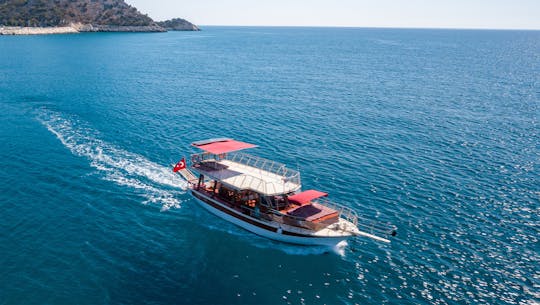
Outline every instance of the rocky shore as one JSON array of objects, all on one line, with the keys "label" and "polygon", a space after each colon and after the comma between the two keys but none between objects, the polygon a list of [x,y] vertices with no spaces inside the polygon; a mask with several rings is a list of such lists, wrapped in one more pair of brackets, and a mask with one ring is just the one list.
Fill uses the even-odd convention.
[{"label": "rocky shore", "polygon": [[0,35],[29,35],[50,34],[54,34],[75,33],[79,33],[79,31],[74,28],[70,26],[65,27],[0,27]]},{"label": "rocky shore", "polygon": [[169,30],[198,31],[198,27],[185,19],[177,18],[157,23],[147,15],[143,14],[123,0],[31,0],[0,0],[0,35],[21,35],[54,34],[89,32],[165,32]]},{"label": "rocky shore", "polygon": [[128,26],[106,25],[96,25],[86,24],[84,25],[76,25],[75,28],[80,32],[166,32],[167,30],[160,26],[155,24],[154,25],[140,26]]},{"label": "rocky shore", "polygon": [[166,29],[157,25],[141,26],[126,26],[104,25],[76,24],[72,24],[68,26],[58,27],[8,27],[0,26],[0,35],[30,35],[53,34],[61,34],[87,32],[166,32]]},{"label": "rocky shore", "polygon": [[186,20],[181,18],[176,18],[168,20],[156,22],[158,25],[164,28],[168,31],[200,31],[200,30],[197,26]]}]

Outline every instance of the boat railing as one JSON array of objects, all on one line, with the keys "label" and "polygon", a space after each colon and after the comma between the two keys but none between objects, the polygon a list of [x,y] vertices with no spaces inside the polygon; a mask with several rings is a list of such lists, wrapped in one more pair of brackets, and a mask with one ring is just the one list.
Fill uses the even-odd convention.
[{"label": "boat railing", "polygon": [[396,234],[396,226],[390,224],[365,217],[359,217],[359,222],[357,226],[360,230],[372,234],[382,236],[388,235],[395,236]]},{"label": "boat railing", "polygon": [[233,153],[225,156],[224,155],[224,159],[229,160],[238,164],[251,167],[277,175],[282,177],[284,183],[289,182],[295,184],[300,185],[301,183],[300,173],[298,171],[288,168],[284,164],[271,160],[243,153]]},{"label": "boat railing", "polygon": [[292,192],[297,190],[298,186],[294,184],[286,184],[285,182],[279,190],[276,187],[276,183],[272,182],[268,182],[261,178],[251,175],[247,174],[243,174],[233,177],[229,178],[229,183],[233,185],[243,185],[250,189],[255,190],[263,190],[263,193],[267,195],[275,195],[280,194],[284,192]]},{"label": "boat railing", "polygon": [[308,221],[304,218],[292,215],[286,214],[278,210],[272,209],[270,211],[269,217],[274,221],[297,227],[305,228],[312,230],[317,230],[321,229],[327,225],[325,224],[319,224]]},{"label": "boat railing", "polygon": [[340,217],[352,223],[356,226],[358,226],[358,220],[359,218],[356,212],[352,209],[340,204],[331,201],[326,198],[321,198],[317,199],[316,203],[334,210],[338,212]]},{"label": "boat railing", "polygon": [[333,209],[339,212],[341,218],[349,221],[355,225],[358,229],[367,233],[378,235],[395,235],[396,227],[393,225],[368,218],[364,216],[359,216],[356,211],[352,209],[339,204],[333,202],[325,198],[317,198],[317,203]]},{"label": "boat railing", "polygon": [[229,178],[229,183],[236,185],[245,185],[254,190],[264,190],[264,194],[276,194],[292,192],[298,190],[300,183],[300,172],[288,169],[283,165],[277,162],[245,154],[226,154],[218,155],[204,152],[191,155],[191,161],[193,165],[210,167],[212,171],[218,171],[222,168],[218,161],[227,160],[234,162],[243,166],[250,167],[269,172],[282,177],[279,190],[276,186],[276,182],[269,182],[261,177],[257,177],[247,173]]},{"label": "boat railing", "polygon": [[[319,198],[314,203],[321,205],[334,210],[338,212],[339,217],[355,225],[360,230],[364,232],[376,235],[395,235],[396,227],[390,224],[381,222],[358,215],[356,211],[350,208],[331,201],[325,198]],[[274,214],[281,214],[281,220],[286,223],[291,223],[298,226],[314,229],[319,229],[325,224],[313,224],[300,217],[285,214],[274,209]]]},{"label": "boat railing", "polygon": [[220,160],[219,155],[212,154],[207,152],[201,152],[203,153],[192,154],[191,157],[191,164],[193,165],[206,161],[216,161]]},{"label": "boat railing", "polygon": [[[303,227],[310,229],[320,229],[328,225],[328,223],[316,223],[309,221],[302,217],[287,214],[275,209],[272,209],[272,213],[274,214],[274,219],[277,221],[296,226]],[[359,217],[355,211],[350,208],[344,206],[330,201],[327,199],[318,199],[315,203],[326,207],[338,212],[339,217],[357,226]]]}]

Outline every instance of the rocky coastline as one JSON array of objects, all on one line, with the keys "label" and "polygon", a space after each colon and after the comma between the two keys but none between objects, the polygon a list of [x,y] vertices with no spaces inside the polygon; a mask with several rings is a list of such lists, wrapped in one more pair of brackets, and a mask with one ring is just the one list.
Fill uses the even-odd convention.
[{"label": "rocky coastline", "polygon": [[59,34],[90,32],[165,32],[169,30],[174,31],[196,31],[200,30],[197,26],[184,19],[178,18],[160,22],[156,22],[147,15],[143,14],[123,0],[63,0],[47,1],[43,0],[35,1],[7,0],[0,0],[0,35],[26,35]]},{"label": "rocky coastline", "polygon": [[0,35],[33,35],[56,34],[61,34],[76,33],[80,32],[74,28],[70,26],[60,27],[14,27],[10,26],[6,27],[4,26],[0,26]]},{"label": "rocky coastline", "polygon": [[168,20],[156,22],[158,25],[162,27],[168,31],[200,31],[200,28],[188,21],[184,19],[180,18],[176,18]]},{"label": "rocky coastline", "polygon": [[73,25],[58,27],[14,27],[0,26],[0,35],[32,35],[55,34],[69,34],[87,32],[166,32],[169,30],[180,30],[197,31],[200,29],[184,29],[186,28],[178,29],[166,29],[158,25],[138,26],[127,26],[105,25],[77,24],[71,24]]},{"label": "rocky coastline", "polygon": [[142,26],[129,26],[107,25],[101,25],[81,24],[74,27],[80,32],[166,32],[166,29],[156,24],[152,25]]}]

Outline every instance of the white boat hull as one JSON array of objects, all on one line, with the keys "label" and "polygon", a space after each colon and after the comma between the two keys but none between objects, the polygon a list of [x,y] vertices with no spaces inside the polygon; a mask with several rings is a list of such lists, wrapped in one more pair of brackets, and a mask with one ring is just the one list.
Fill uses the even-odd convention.
[{"label": "white boat hull", "polygon": [[[230,208],[213,199],[198,193],[194,195],[195,191],[191,190],[197,202],[204,208],[211,213],[240,227],[251,232],[263,237],[282,242],[301,245],[320,245],[332,247],[352,236],[340,236],[318,237],[311,235],[297,233],[290,231],[290,226],[267,221],[262,221],[241,213]],[[246,219],[246,220],[239,219],[239,217]],[[199,195],[202,199],[198,198]]]}]

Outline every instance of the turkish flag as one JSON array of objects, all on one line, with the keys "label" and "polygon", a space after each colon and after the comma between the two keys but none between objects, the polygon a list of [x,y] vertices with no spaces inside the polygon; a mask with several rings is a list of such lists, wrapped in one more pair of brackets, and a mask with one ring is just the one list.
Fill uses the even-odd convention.
[{"label": "turkish flag", "polygon": [[173,172],[177,172],[178,171],[186,168],[185,158],[183,158],[174,166],[173,171]]}]

